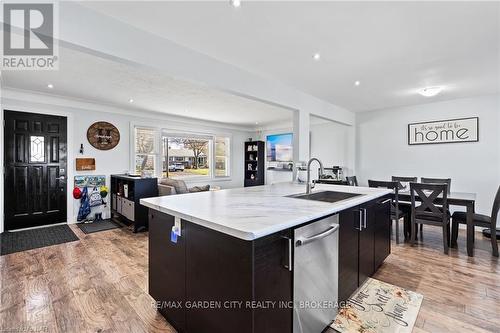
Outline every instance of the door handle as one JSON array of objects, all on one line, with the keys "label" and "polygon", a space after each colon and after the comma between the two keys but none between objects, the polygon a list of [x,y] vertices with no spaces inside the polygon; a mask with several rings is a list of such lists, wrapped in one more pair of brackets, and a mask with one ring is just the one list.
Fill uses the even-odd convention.
[{"label": "door handle", "polygon": [[65,176],[61,176],[55,179],[59,180],[65,180],[66,179]]},{"label": "door handle", "polygon": [[332,225],[330,228],[323,232],[308,238],[299,238],[296,243],[297,246],[301,246],[315,241],[326,237],[333,233],[337,230],[339,226],[337,225]]}]

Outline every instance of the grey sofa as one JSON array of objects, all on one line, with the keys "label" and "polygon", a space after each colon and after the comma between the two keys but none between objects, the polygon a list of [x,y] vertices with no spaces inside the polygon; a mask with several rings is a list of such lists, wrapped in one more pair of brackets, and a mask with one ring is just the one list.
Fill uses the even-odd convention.
[{"label": "grey sofa", "polygon": [[188,188],[186,184],[183,180],[177,180],[166,178],[161,178],[158,184],[158,196],[165,196],[179,194],[199,192],[208,191],[210,190],[210,185],[200,186],[196,186]]}]

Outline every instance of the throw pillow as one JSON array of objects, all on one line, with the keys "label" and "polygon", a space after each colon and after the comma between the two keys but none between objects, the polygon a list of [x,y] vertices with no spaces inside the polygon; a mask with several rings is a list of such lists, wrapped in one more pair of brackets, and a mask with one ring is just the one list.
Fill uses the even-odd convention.
[{"label": "throw pillow", "polygon": [[161,184],[174,187],[177,194],[189,193],[189,191],[184,181],[180,180],[176,180],[167,178],[164,178],[160,180],[160,182]]},{"label": "throw pillow", "polygon": [[203,186],[195,186],[189,189],[189,192],[194,193],[194,192],[198,192],[209,191],[210,189],[210,185],[207,185]]}]

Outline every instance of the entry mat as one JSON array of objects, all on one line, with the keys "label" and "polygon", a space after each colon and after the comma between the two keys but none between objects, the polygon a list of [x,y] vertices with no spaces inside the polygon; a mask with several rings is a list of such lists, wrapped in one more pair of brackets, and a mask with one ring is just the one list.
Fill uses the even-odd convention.
[{"label": "entry mat", "polygon": [[58,225],[47,227],[11,232],[5,232],[0,235],[0,254],[5,255],[17,252],[28,250],[80,240],[74,233],[68,225]]},{"label": "entry mat", "polygon": [[345,333],[408,333],[412,332],[423,299],[422,295],[375,279],[369,278],[347,302],[346,306],[340,309],[338,314],[331,327],[338,332]]},{"label": "entry mat", "polygon": [[78,223],[77,226],[86,234],[88,234],[101,231],[109,230],[117,228],[121,228],[122,226],[115,222],[114,222],[110,219],[104,219],[106,220],[101,220],[93,222],[87,223]]}]

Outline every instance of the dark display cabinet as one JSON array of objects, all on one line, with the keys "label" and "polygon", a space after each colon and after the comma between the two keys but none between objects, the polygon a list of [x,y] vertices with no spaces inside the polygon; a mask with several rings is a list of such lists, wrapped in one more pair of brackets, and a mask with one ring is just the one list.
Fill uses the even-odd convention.
[{"label": "dark display cabinet", "polygon": [[245,163],[244,162],[245,172],[244,185],[245,187],[254,186],[265,185],[265,143],[262,141],[251,141],[244,143],[244,147]]},{"label": "dark display cabinet", "polygon": [[139,200],[143,198],[154,197],[158,196],[158,189],[157,178],[146,178],[134,177],[126,175],[111,175],[111,212],[113,216],[118,218],[128,224],[134,223],[134,232],[148,229],[148,208],[141,205],[140,204]]}]

